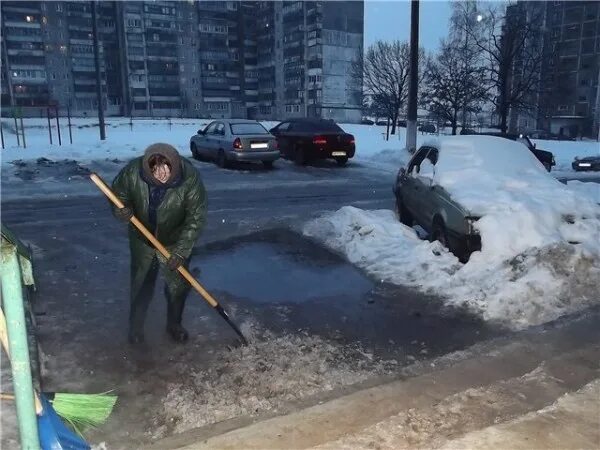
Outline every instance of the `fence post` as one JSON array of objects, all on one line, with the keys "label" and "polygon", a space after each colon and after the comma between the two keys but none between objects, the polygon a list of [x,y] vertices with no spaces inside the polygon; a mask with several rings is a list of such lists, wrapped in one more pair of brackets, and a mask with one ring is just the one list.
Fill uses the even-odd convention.
[{"label": "fence post", "polygon": [[0,120],[0,136],[2,148],[3,150],[5,147],[3,131],[3,127],[1,119]]},{"label": "fence post", "polygon": [[67,106],[68,128],[69,130],[70,145],[71,144],[73,143],[72,136],[71,125],[70,106]]},{"label": "fence post", "polygon": [[20,122],[22,137],[23,144],[23,148],[26,148],[25,128],[24,127],[22,113],[20,116]]},{"label": "fence post", "polygon": [[6,319],[6,324],[9,344],[11,365],[21,443],[23,449],[40,449],[29,351],[24,310],[20,267],[16,247],[6,244],[3,240],[1,251],[1,273],[3,306]]},{"label": "fence post", "polygon": [[58,106],[56,106],[55,109],[56,116],[57,130],[58,136],[59,146],[62,146],[61,135],[59,119],[59,113]]},{"label": "fence post", "polygon": [[15,125],[15,129],[16,133],[17,141],[18,146],[20,147],[20,137],[18,124],[15,110],[14,108],[13,111],[12,110]]},{"label": "fence post", "polygon": [[51,127],[50,110],[49,106],[48,108],[47,106],[47,115],[48,127],[50,143],[51,145],[53,144]]}]

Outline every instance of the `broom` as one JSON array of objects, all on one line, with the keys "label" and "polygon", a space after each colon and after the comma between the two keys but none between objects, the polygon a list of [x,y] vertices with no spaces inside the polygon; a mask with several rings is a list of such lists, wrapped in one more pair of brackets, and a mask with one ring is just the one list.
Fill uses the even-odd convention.
[{"label": "broom", "polygon": [[[109,392],[94,394],[47,393],[41,394],[52,406],[56,413],[70,425],[77,433],[81,435],[83,430],[90,427],[95,428],[105,423],[112,411],[117,400],[117,396],[113,395],[109,395]],[[3,311],[0,308],[0,340],[7,355],[10,359],[6,321]],[[36,413],[40,415],[43,410],[39,396],[41,395],[35,392]],[[11,400],[15,398],[13,394],[4,393],[0,393],[0,399]]]}]

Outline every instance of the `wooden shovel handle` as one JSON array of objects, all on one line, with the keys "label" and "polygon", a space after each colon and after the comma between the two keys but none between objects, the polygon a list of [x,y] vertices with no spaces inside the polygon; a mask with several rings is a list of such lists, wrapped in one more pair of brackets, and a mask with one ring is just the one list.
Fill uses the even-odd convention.
[{"label": "wooden shovel handle", "polygon": [[[218,303],[200,284],[183,265],[178,268],[179,272],[190,284],[213,308],[219,305]],[[151,243],[167,260],[171,256],[170,252],[166,249],[146,227],[133,215],[130,220],[130,221]],[[98,175],[94,173],[91,173],[90,178],[96,185],[109,199],[117,208],[122,208],[126,206],[121,201]]]},{"label": "wooden shovel handle", "polygon": [[[10,352],[8,340],[8,334],[7,330],[6,319],[4,315],[3,311],[0,307],[0,340],[2,347],[3,347],[8,358],[10,361]],[[38,393],[34,390],[34,397],[36,413],[38,415],[42,415],[43,409]],[[8,394],[1,394],[0,399],[10,399]],[[10,398],[14,399],[14,395]]]}]

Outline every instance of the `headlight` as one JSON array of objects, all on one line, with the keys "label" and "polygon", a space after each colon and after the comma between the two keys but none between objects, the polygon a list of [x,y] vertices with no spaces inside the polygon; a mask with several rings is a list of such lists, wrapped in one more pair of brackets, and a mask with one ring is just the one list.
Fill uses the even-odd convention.
[{"label": "headlight", "polygon": [[465,221],[466,229],[468,234],[477,234],[478,230],[476,229],[475,224],[480,218],[480,217],[471,216],[467,216],[466,218],[465,216]]}]

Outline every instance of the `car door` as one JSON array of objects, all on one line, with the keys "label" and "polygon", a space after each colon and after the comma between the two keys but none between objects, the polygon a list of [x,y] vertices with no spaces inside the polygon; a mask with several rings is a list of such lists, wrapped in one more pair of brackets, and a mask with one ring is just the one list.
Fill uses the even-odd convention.
[{"label": "car door", "polygon": [[426,158],[430,151],[430,147],[421,147],[415,154],[409,164],[403,185],[402,194],[402,200],[407,208],[413,216],[418,224],[425,228],[429,228],[428,214],[426,211],[430,195],[431,181],[420,175],[421,164]]},{"label": "car door", "polygon": [[420,209],[422,216],[422,220],[426,229],[433,223],[434,216],[444,208],[443,202],[439,194],[440,192],[435,183],[435,167],[439,153],[438,148],[430,147],[425,157],[421,163],[418,178],[422,185],[422,200],[420,203]]},{"label": "car door", "polygon": [[218,155],[218,151],[221,149],[227,150],[229,149],[225,144],[226,133],[225,130],[225,124],[222,122],[217,122],[214,132],[211,139],[213,140],[213,147],[215,156]]},{"label": "car door", "polygon": [[216,126],[216,122],[211,122],[204,130],[204,134],[199,135],[197,141],[197,147],[200,154],[205,157],[212,157],[210,142],[210,138]]}]

